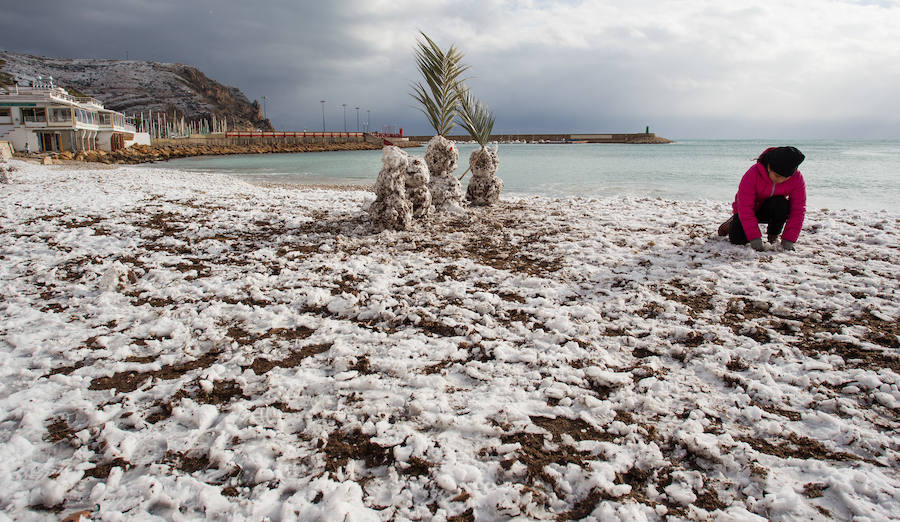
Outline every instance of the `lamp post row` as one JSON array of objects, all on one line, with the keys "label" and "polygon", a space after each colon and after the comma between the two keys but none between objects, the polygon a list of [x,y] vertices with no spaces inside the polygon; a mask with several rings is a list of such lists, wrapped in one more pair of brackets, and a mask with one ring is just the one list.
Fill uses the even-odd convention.
[{"label": "lamp post row", "polygon": [[[320,100],[322,115],[322,129],[324,133],[326,130],[326,125],[325,106],[328,100]],[[347,104],[342,104],[344,115],[344,131],[347,132],[347,123],[346,110]],[[366,109],[367,117],[364,123],[365,132],[368,132],[369,124],[370,110]],[[360,117],[359,115],[360,107],[354,107],[357,113],[357,132],[360,132]],[[263,96],[264,104],[264,119],[266,116],[266,96]]]}]

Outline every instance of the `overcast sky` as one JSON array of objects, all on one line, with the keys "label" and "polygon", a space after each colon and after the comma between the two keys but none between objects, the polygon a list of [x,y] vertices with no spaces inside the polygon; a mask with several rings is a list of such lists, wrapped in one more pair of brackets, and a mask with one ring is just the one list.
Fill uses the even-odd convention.
[{"label": "overcast sky", "polygon": [[472,89],[496,114],[495,132],[640,132],[646,127],[669,138],[900,138],[900,0],[611,1],[593,0],[334,0],[330,1],[208,0],[4,0],[0,20],[0,50],[57,57],[135,59],[194,65],[216,81],[241,89],[251,100],[266,97],[266,113],[278,130],[322,129],[322,98],[329,130],[343,130],[345,103],[348,130],[357,130],[357,105],[362,126],[369,111],[373,131],[391,123],[404,128],[408,135],[432,132],[409,94],[411,83],[419,79],[413,56],[419,29],[444,47],[454,44],[464,52]]}]

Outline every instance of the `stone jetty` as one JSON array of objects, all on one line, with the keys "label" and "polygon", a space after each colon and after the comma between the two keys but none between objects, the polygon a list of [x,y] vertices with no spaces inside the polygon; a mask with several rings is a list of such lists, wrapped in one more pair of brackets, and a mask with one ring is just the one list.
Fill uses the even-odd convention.
[{"label": "stone jetty", "polygon": [[[351,142],[347,143],[305,143],[230,145],[137,145],[112,152],[98,150],[78,152],[63,152],[47,156],[55,159],[114,164],[134,164],[156,162],[187,157],[221,155],[289,153],[355,150],[380,150],[382,145],[369,142]],[[414,142],[407,142],[403,146],[419,146]]]}]

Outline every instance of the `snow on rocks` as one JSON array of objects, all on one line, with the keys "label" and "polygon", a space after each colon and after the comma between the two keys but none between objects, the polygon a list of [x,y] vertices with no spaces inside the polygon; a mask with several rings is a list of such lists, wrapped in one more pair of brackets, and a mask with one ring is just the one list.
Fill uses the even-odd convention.
[{"label": "snow on rocks", "polygon": [[[900,216],[890,212],[810,210],[796,252],[754,252],[714,236],[728,202],[679,202],[623,197],[600,200],[505,197],[491,207],[433,216],[414,231],[388,229],[370,234],[370,193],[257,187],[229,177],[142,167],[81,171],[16,162],[16,185],[0,185],[0,472],[0,510],[12,519],[55,520],[87,509],[93,518],[178,518],[366,520],[475,518],[624,520],[890,518],[900,511],[899,364]],[[390,156],[392,181],[408,174],[409,164]]]},{"label": "snow on rocks", "polygon": [[472,177],[467,187],[466,198],[471,205],[484,206],[492,205],[498,202],[504,181],[495,175],[499,167],[498,146],[477,149],[471,153],[469,160],[472,172]]},{"label": "snow on rocks", "polygon": [[430,179],[428,167],[423,159],[411,156],[396,146],[388,146],[383,149],[383,165],[375,184],[376,199],[368,209],[373,227],[378,232],[386,229],[397,230],[407,230],[413,226],[413,220],[423,220],[430,216],[434,209],[428,183]]},{"label": "snow on rocks", "polygon": [[378,231],[386,229],[399,230],[408,230],[412,225],[413,209],[411,200],[407,197],[406,182],[406,173],[409,162],[408,155],[396,146],[388,146],[383,149],[382,161],[383,165],[375,184],[376,199],[368,209],[373,226]]},{"label": "snow on rocks", "polygon": [[14,181],[12,179],[11,172],[14,170],[9,166],[4,158],[0,158],[0,184],[10,184]]},{"label": "snow on rocks", "polygon": [[413,218],[419,220],[425,219],[431,215],[434,209],[431,195],[428,185],[430,178],[428,167],[423,158],[410,156],[404,180],[405,180],[406,190],[413,209]]},{"label": "snow on rocks", "polygon": [[461,184],[454,174],[457,165],[459,154],[457,146],[450,140],[437,134],[427,144],[425,158],[430,174],[429,188],[434,206],[437,210],[458,213],[462,211],[463,198]]}]

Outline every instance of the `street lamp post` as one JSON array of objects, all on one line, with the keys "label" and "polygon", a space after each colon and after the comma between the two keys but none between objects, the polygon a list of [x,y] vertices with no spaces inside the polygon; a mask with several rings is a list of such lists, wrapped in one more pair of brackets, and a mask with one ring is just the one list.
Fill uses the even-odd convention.
[{"label": "street lamp post", "polygon": [[326,126],[325,123],[325,106],[326,100],[320,100],[321,105],[322,109],[322,118],[323,126],[322,124],[323,132],[324,134]]},{"label": "street lamp post", "polygon": [[343,109],[344,121],[344,131],[345,133],[347,132],[347,128],[346,109],[346,103],[342,104]]},{"label": "street lamp post", "polygon": [[370,132],[369,121],[370,123],[370,110],[367,110],[367,117],[365,126],[366,128],[366,132]]},{"label": "street lamp post", "polygon": [[360,128],[359,111],[360,107],[355,107],[356,111],[357,121],[357,132],[360,132]]}]

